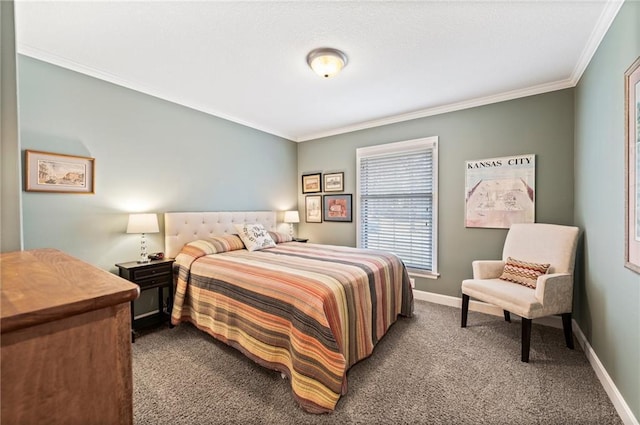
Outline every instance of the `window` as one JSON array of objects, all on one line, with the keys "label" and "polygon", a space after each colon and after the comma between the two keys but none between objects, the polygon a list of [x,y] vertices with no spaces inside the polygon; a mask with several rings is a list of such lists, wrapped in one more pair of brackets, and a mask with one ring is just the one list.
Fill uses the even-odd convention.
[{"label": "window", "polygon": [[437,275],[437,137],[426,138],[356,149],[357,163],[357,241],[358,247],[390,251],[399,256],[412,274],[430,276]]}]

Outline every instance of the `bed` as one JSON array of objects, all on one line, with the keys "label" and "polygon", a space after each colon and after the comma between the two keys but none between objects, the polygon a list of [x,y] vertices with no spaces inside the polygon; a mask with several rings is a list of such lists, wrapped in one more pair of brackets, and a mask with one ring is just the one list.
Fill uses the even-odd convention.
[{"label": "bed", "polygon": [[[371,355],[375,346],[399,316],[411,317],[413,310],[413,298],[407,270],[397,256],[386,252],[291,241],[289,235],[277,232],[275,211],[260,212],[229,212],[165,213],[165,255],[175,259],[174,268],[175,293],[171,319],[173,325],[188,321],[215,338],[237,349],[249,358],[265,367],[279,371],[290,379],[294,398],[305,411],[312,413],[333,412],[340,397],[347,392],[347,370],[357,362]],[[245,230],[264,229],[270,236],[269,246],[255,248],[252,241],[239,241],[238,224],[243,225],[240,234],[244,236]]]}]

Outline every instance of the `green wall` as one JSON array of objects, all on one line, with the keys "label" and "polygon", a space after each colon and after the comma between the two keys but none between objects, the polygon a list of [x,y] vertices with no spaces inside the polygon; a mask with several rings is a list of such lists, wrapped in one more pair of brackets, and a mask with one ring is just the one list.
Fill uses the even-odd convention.
[{"label": "green wall", "polygon": [[7,252],[20,250],[22,246],[20,199],[21,184],[20,171],[20,145],[18,135],[17,93],[14,11],[14,1],[0,1],[0,127],[1,147],[0,154],[1,164],[0,179],[1,183],[0,210],[0,252]]},{"label": "green wall", "polygon": [[[355,150],[360,147],[431,136],[439,136],[439,200],[438,251],[440,279],[416,279],[416,289],[452,296],[460,296],[461,281],[471,276],[471,262],[475,259],[491,259],[500,258],[506,230],[469,228],[464,227],[465,161],[519,154],[536,154],[536,221],[571,225],[573,218],[573,88],[540,95],[364,130],[301,143],[298,150],[298,173],[345,171],[345,193],[355,193]],[[355,223],[300,223],[298,234],[315,242],[356,246],[356,230]],[[298,201],[304,218],[304,197],[299,189]]]},{"label": "green wall", "polygon": [[584,245],[584,260],[581,265],[581,279],[576,296],[576,320],[599,358],[636,417],[640,419],[640,276],[624,266],[624,72],[640,54],[640,2],[625,2],[582,77],[575,91],[575,223],[585,230]]},{"label": "green wall", "polygon": [[[106,270],[115,271],[114,263],[138,259],[140,235],[125,234],[129,212],[281,210],[296,208],[297,144],[284,139],[27,57],[19,56],[19,108],[21,116],[20,132],[22,148],[90,157],[95,157],[95,195],[22,192],[25,249],[51,247],[59,249]],[[163,233],[148,235],[148,252],[164,251]],[[156,305],[149,298],[141,304]]]}]

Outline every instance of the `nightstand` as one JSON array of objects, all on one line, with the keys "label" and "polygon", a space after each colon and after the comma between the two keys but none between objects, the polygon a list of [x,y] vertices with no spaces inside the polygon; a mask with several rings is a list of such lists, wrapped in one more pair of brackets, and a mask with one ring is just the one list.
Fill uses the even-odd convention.
[{"label": "nightstand", "polygon": [[308,238],[295,238],[294,236],[293,241],[295,242],[299,242],[304,243],[308,242]]},{"label": "nightstand", "polygon": [[[134,319],[134,301],[131,302],[131,312],[132,342],[135,342],[135,331],[143,328],[170,320],[173,298],[173,272],[172,268],[175,260],[170,259],[152,261],[148,263],[127,262],[115,264],[119,269],[119,276],[132,282],[139,286],[140,292],[152,289],[157,289],[158,293],[158,313],[138,319]],[[168,288],[168,297],[166,301],[167,309],[165,313],[164,309],[163,288]]]}]

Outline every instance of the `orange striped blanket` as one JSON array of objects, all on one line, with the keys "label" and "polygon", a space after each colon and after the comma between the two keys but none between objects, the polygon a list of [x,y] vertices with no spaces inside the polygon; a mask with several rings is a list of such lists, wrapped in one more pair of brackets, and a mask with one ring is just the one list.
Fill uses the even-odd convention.
[{"label": "orange striped blanket", "polygon": [[333,412],[339,399],[347,390],[347,371],[355,363],[369,356],[377,343],[400,315],[411,317],[413,310],[413,298],[407,271],[398,257],[390,253],[345,247],[292,242],[280,243],[275,247],[253,252],[235,247],[217,248],[200,240],[185,246],[175,261],[176,290],[172,314],[172,324],[188,321],[218,339],[234,347],[259,364],[286,374],[290,380],[294,396],[304,410],[313,413]]}]

